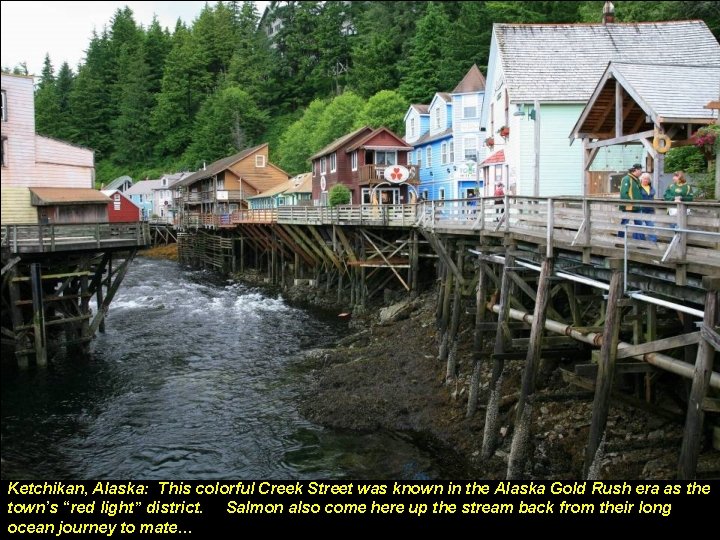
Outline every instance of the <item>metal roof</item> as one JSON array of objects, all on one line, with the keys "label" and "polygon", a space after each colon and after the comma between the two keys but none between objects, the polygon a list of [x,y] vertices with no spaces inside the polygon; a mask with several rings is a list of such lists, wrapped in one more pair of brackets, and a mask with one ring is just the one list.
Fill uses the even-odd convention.
[{"label": "metal roof", "polygon": [[253,154],[268,144],[267,142],[254,147],[246,149],[231,156],[218,160],[188,176],[180,181],[173,184],[173,187],[187,186],[199,180],[211,177],[223,171],[243,159]]}]

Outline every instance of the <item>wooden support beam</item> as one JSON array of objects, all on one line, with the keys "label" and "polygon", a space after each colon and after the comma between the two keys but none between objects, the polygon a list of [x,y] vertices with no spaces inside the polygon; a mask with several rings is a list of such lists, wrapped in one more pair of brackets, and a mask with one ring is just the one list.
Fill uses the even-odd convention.
[{"label": "wooden support beam", "polygon": [[41,265],[37,263],[31,263],[30,268],[31,275],[30,277],[32,293],[33,319],[33,326],[36,362],[37,366],[43,366],[47,365],[47,341],[45,323],[43,295]]},{"label": "wooden support beam", "polygon": [[522,477],[525,466],[531,452],[531,421],[534,408],[532,403],[541,355],[545,357],[549,352],[542,352],[542,338],[544,330],[549,300],[550,279],[554,271],[554,259],[546,258],[542,263],[540,276],[538,282],[538,289],[531,329],[530,344],[525,356],[526,362],[523,371],[520,396],[516,411],[515,426],[507,470],[507,479],[517,479]]},{"label": "wooden support beam", "polygon": [[612,272],[609,289],[607,304],[607,311],[599,362],[598,379],[596,385],[592,413],[592,417],[588,443],[586,450],[584,469],[584,476],[588,479],[596,479],[597,473],[593,467],[598,457],[597,452],[604,435],[609,407],[609,403],[614,377],[615,363],[619,338],[620,310],[618,303],[622,296],[623,259],[610,259],[609,261]]},{"label": "wooden support beam", "polygon": [[316,226],[310,225],[307,227],[311,234],[322,248],[330,260],[340,272],[344,270],[343,266],[341,262],[337,257],[333,250],[328,247],[325,240],[316,229]]},{"label": "wooden support beam", "polygon": [[307,236],[300,226],[294,225],[287,226],[288,230],[293,230],[296,235],[300,241],[304,248],[312,250],[317,256],[319,260],[325,263],[329,264],[333,264],[331,260],[327,258],[320,247],[316,245],[314,241]]},{"label": "wooden support beam", "polygon": [[586,148],[591,149],[620,144],[627,144],[633,142],[641,142],[654,135],[654,130],[646,130],[648,131],[612,138],[588,143]]},{"label": "wooden support beam", "polygon": [[311,266],[315,264],[315,260],[301,247],[285,229],[283,225],[279,224],[276,229],[277,233],[290,248],[294,253],[296,257],[302,257],[305,262]]},{"label": "wooden support beam", "polygon": [[[462,283],[455,279],[453,304],[451,321],[448,336],[448,342],[451,349],[451,353],[448,355],[448,359],[446,371],[446,384],[455,378],[457,374],[457,357],[452,352],[457,349],[457,345],[456,341],[459,323],[462,299]],[[461,275],[463,270],[464,252],[464,244],[461,240],[456,250],[457,265]]]},{"label": "wooden support beam", "polygon": [[464,279],[454,262],[441,243],[434,234],[423,229],[420,229],[421,234],[428,240],[433,248],[454,275],[461,283],[464,283]]},{"label": "wooden support beam", "polygon": [[388,266],[406,290],[410,292],[410,287],[405,281],[393,265],[389,261],[369,236],[364,229],[360,229],[361,233]]},{"label": "wooden support beam", "polygon": [[[488,459],[494,454],[497,444],[500,400],[501,400],[504,365],[504,361],[500,359],[494,359],[490,386],[490,394],[487,406],[482,447],[482,459]],[[496,332],[494,348],[494,354],[505,353],[505,335],[504,326],[509,319],[510,297],[510,287],[511,279],[508,272],[503,272],[501,283],[500,300],[498,316],[498,326]],[[511,267],[515,265],[515,257],[509,253],[505,256],[505,266]]]},{"label": "wooden support beam", "polygon": [[[651,365],[644,362],[626,362],[622,363],[616,363],[615,372],[617,374],[642,373],[652,373],[657,371],[657,369]],[[575,373],[578,375],[594,381],[596,378],[598,370],[598,363],[590,363],[588,364],[576,364],[574,367]]]},{"label": "wooden support beam", "polygon": [[486,263],[480,262],[477,270],[478,278],[476,297],[475,324],[475,328],[473,344],[473,367],[469,390],[466,417],[472,417],[476,413],[480,380],[481,364],[481,356],[484,345],[484,339],[485,333],[483,327],[485,316],[487,310],[486,305],[488,294],[488,281],[484,267]]},{"label": "wooden support beam", "polygon": [[632,357],[638,355],[691,345],[699,342],[701,338],[699,331],[688,334],[684,334],[647,343],[643,343],[638,345],[624,347],[620,347],[617,352],[616,359],[620,359]]},{"label": "wooden support beam", "polygon": [[[678,480],[689,480],[695,477],[698,457],[701,447],[701,440],[704,418],[703,403],[706,397],[713,368],[715,354],[712,344],[702,338],[698,347],[692,385],[688,403],[682,444],[678,466]],[[703,288],[707,290],[703,321],[703,327],[712,327],[717,324],[720,313],[718,306],[718,292],[720,288],[720,277],[705,276],[703,280]]]},{"label": "wooden support beam", "polygon": [[357,262],[357,258],[344,231],[342,227],[336,227],[337,234],[346,254],[351,262],[353,263]]},{"label": "wooden support beam", "polygon": [[[103,299],[101,304],[98,304],[98,310],[89,328],[89,334],[92,335],[96,332],[104,320],[109,308],[109,306],[123,280],[129,266],[134,257],[137,252],[136,248],[129,253],[127,257],[119,267],[114,281],[107,292],[107,296]],[[99,287],[97,291],[101,291]]]}]

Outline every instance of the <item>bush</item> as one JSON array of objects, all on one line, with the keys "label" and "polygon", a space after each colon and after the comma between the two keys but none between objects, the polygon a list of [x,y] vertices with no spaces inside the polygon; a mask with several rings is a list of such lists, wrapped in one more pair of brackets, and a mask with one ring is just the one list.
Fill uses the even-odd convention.
[{"label": "bush", "polygon": [[348,187],[342,184],[335,184],[329,191],[329,205],[332,207],[339,205],[349,204],[350,200],[351,193]]}]

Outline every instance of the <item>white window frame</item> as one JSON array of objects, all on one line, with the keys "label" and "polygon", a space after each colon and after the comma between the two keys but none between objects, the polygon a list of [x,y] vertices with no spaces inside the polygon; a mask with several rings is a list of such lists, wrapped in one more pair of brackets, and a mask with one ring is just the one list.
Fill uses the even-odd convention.
[{"label": "white window frame", "polygon": [[[478,161],[477,137],[473,136],[467,136],[464,140],[464,157],[465,161],[472,160],[476,162]],[[471,153],[474,157],[468,155],[468,151],[471,151]]]},{"label": "white window frame", "polygon": [[327,162],[326,157],[321,157],[320,160],[320,174],[326,174],[327,170]]},{"label": "white window frame", "polygon": [[415,137],[415,118],[411,118],[410,121],[410,133],[411,137]]},{"label": "white window frame", "polygon": [[336,172],[337,170],[337,159],[336,152],[333,152],[330,156],[330,172]]},{"label": "white window frame", "polygon": [[462,118],[465,119],[476,118],[478,115],[478,102],[477,95],[467,95],[463,97],[463,101]]},{"label": "white window frame", "polygon": [[449,144],[449,160],[450,164],[455,162],[454,151],[454,141],[450,139]]},{"label": "white window frame", "polygon": [[263,155],[256,155],[255,158],[255,166],[258,168],[264,168],[265,166],[265,156]]},{"label": "white window frame", "polygon": [[441,164],[445,166],[448,162],[447,157],[447,144],[448,143],[445,142],[441,143]]},{"label": "white window frame", "polygon": [[357,171],[358,169],[358,151],[356,150],[351,153],[351,170],[353,171]]},{"label": "white window frame", "polygon": [[319,164],[317,160],[313,162],[312,172],[312,176],[315,177],[316,177],[317,170],[319,166]]},{"label": "white window frame", "polygon": [[426,168],[431,168],[432,166],[432,146],[428,146],[427,148],[426,146]]},{"label": "white window frame", "polygon": [[438,193],[438,200],[445,200],[445,188],[439,188]]},{"label": "white window frame", "polygon": [[436,108],[438,109],[435,109],[436,117],[436,129],[439,129],[441,126],[441,114],[440,108]]},{"label": "white window frame", "polygon": [[7,107],[7,95],[6,90],[2,90],[2,94],[1,103],[2,111],[1,109],[2,122],[7,122],[8,120]]},{"label": "white window frame", "polygon": [[418,148],[416,152],[416,159],[417,157],[416,163],[418,170],[422,167],[422,161],[423,163],[422,154],[422,149]]}]

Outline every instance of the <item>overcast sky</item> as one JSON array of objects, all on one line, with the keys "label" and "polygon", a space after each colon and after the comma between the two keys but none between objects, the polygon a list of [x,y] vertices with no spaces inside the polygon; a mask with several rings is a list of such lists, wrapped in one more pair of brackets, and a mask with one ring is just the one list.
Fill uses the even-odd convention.
[{"label": "overcast sky", "polygon": [[[37,1],[4,1],[0,2],[0,15],[1,65],[11,69],[21,62],[26,61],[30,74],[40,75],[45,55],[49,52],[56,74],[63,62],[67,61],[73,70],[77,73],[77,66],[83,59],[94,29],[100,32],[108,24],[116,10],[127,5],[133,12],[137,23],[148,27],[155,13],[158,17],[160,24],[172,31],[178,18],[189,24],[197,17],[206,1],[57,1],[53,2]],[[256,2],[260,15],[268,2]]]}]

